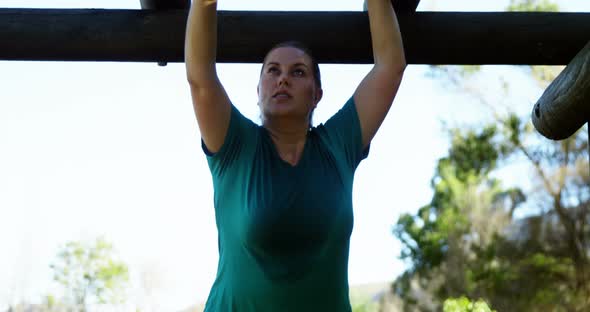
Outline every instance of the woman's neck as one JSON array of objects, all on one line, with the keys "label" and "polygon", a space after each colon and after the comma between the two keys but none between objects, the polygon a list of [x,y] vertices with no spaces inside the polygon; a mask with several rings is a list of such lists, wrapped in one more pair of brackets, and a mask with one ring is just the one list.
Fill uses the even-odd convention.
[{"label": "woman's neck", "polygon": [[281,158],[292,165],[296,165],[301,157],[304,149],[308,131],[308,125],[299,123],[290,123],[286,121],[273,121],[267,120],[262,124],[268,132]]}]

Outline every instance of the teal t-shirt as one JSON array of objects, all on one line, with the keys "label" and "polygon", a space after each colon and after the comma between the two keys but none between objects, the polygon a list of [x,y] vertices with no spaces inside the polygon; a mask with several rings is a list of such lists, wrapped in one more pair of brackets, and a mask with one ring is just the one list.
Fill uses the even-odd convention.
[{"label": "teal t-shirt", "polygon": [[217,275],[208,298],[205,311],[210,312],[323,311],[352,311],[349,300],[348,271],[349,242],[353,226],[352,193],[354,172],[361,160],[367,156],[368,150],[363,151],[360,124],[352,96],[344,106],[324,124],[310,130],[299,162],[294,167],[281,159],[266,129],[247,119],[232,105],[230,123],[224,143],[217,153],[211,155],[203,144],[213,179],[215,216],[218,233],[219,260]]}]

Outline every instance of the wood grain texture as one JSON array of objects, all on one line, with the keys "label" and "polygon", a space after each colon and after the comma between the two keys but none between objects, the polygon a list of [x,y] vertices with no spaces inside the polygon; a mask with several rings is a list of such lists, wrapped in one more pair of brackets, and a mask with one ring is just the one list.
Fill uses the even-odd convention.
[{"label": "wood grain texture", "polygon": [[[182,62],[187,10],[121,10],[63,9],[0,9],[0,60],[80,61],[165,62]],[[476,12],[418,12],[398,14],[408,64],[501,64],[566,65],[590,39],[590,13]],[[300,40],[310,46],[320,63],[364,64],[373,63],[367,12],[310,12],[220,11],[218,21],[219,35],[218,50],[218,62],[241,63],[260,62],[267,49],[279,41]]]},{"label": "wood grain texture", "polygon": [[553,140],[560,140],[568,138],[590,120],[590,40],[585,46],[547,88],[533,108],[532,117],[533,123],[536,129],[544,136]]},{"label": "wood grain texture", "polygon": [[147,10],[159,10],[180,9],[188,9],[190,6],[190,0],[140,0],[141,8]]}]

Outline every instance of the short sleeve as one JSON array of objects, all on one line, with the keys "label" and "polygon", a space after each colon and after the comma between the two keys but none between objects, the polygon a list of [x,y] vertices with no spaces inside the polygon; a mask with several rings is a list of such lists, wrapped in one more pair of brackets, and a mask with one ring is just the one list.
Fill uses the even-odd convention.
[{"label": "short sleeve", "polygon": [[221,177],[233,163],[239,161],[239,157],[243,157],[249,146],[250,147],[255,146],[256,136],[258,126],[240,113],[238,109],[232,104],[231,109],[231,114],[228,128],[224,142],[219,150],[215,153],[210,152],[201,138],[201,144],[203,151],[207,157],[207,159],[211,172],[214,177]]},{"label": "short sleeve", "polygon": [[328,142],[332,149],[343,155],[350,170],[354,171],[360,162],[368,156],[369,148],[363,149],[361,127],[353,97],[351,97],[340,110],[329,119],[326,122],[323,126],[323,130],[327,136]]}]

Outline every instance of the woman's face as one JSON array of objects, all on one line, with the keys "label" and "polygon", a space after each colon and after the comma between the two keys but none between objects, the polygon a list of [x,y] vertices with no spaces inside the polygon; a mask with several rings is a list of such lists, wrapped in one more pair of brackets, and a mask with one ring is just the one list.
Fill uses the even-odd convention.
[{"label": "woman's face", "polygon": [[322,90],[318,87],[314,80],[313,67],[310,57],[300,50],[292,47],[282,47],[273,50],[268,54],[263,65],[258,88],[259,104],[262,114],[263,121],[270,118],[277,117],[288,117],[301,118],[302,122],[308,122],[311,113],[321,98],[322,94]]}]

